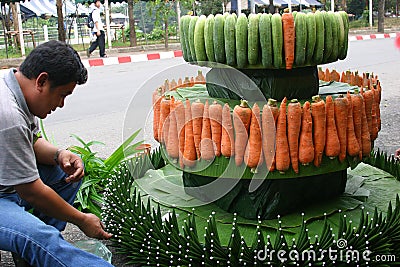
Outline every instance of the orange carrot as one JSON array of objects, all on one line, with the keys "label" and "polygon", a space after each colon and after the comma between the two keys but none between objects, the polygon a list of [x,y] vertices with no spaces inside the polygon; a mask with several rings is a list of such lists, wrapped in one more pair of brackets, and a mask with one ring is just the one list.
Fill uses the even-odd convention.
[{"label": "orange carrot", "polygon": [[362,114],[363,102],[363,98],[360,93],[359,95],[358,89],[356,89],[354,94],[351,95],[351,99],[353,110],[353,117],[354,129],[356,137],[357,140],[360,148],[359,158],[361,161],[362,157],[362,142],[361,138],[362,132]]},{"label": "orange carrot", "polygon": [[229,105],[226,102],[225,104],[222,111],[222,127],[221,148],[221,154],[226,157],[232,157],[234,154],[234,133],[230,109]]},{"label": "orange carrot", "polygon": [[292,14],[293,13],[285,13],[283,14],[282,15],[282,27],[283,33],[284,51],[285,57],[286,69],[292,69],[293,64],[294,60],[295,46],[295,31],[294,18]]},{"label": "orange carrot", "polygon": [[191,87],[191,84],[190,79],[187,75],[184,79],[182,86],[183,87]]},{"label": "orange carrot", "polygon": [[[378,131],[382,130],[381,129],[381,114],[380,110],[381,96],[381,87],[379,81],[377,81],[376,86],[376,92],[374,92],[377,96],[376,102],[377,110],[377,121]],[[375,94],[374,95],[375,97]]]},{"label": "orange carrot", "polygon": [[276,129],[276,122],[279,112],[277,105],[277,101],[274,99],[268,99],[268,103],[263,107],[262,118],[262,136],[263,152],[266,164],[270,171],[275,171],[275,151]]},{"label": "orange carrot", "polygon": [[325,102],[321,99],[319,95],[312,97],[313,102],[311,105],[313,124],[314,129],[313,130],[314,152],[314,165],[318,167],[321,164],[324,150],[325,149],[326,129],[326,115]]},{"label": "orange carrot", "polygon": [[321,67],[319,67],[318,70],[318,76],[319,80],[325,81],[325,74]]},{"label": "orange carrot", "polygon": [[194,86],[195,85],[195,81],[193,76],[191,77],[190,78],[190,87]]},{"label": "orange carrot", "polygon": [[181,87],[183,83],[182,78],[179,78],[177,83],[177,87]]},{"label": "orange carrot", "polygon": [[328,68],[326,68],[325,73],[325,81],[329,82],[330,80],[331,82],[331,77],[330,72]]},{"label": "orange carrot", "polygon": [[248,142],[245,150],[244,159],[245,164],[250,168],[252,173],[257,173],[257,167],[262,164],[263,159],[262,152],[262,138],[261,129],[260,110],[256,102],[253,106],[250,125]]},{"label": "orange carrot", "polygon": [[281,174],[288,170],[290,166],[290,162],[289,147],[287,136],[287,127],[286,108],[286,104],[287,100],[285,96],[279,108],[279,115],[277,120],[276,143],[276,168]]},{"label": "orange carrot", "polygon": [[288,106],[287,117],[287,131],[290,156],[291,164],[293,169],[297,174],[299,171],[299,160],[298,156],[299,144],[299,139],[301,127],[301,119],[302,113],[301,106],[297,99],[292,99]]},{"label": "orange carrot", "polygon": [[235,106],[233,113],[233,121],[235,133],[235,162],[238,167],[242,164],[246,146],[248,138],[248,130],[250,125],[251,117],[252,112],[248,105],[246,100],[241,100],[241,104]]},{"label": "orange carrot", "polygon": [[344,71],[341,73],[340,82],[345,83],[346,81],[346,75]]},{"label": "orange carrot", "polygon": [[161,89],[160,87],[154,92],[153,93],[152,99],[153,111],[153,135],[155,140],[159,142],[160,141],[159,136],[159,132],[160,112],[160,105],[162,97],[161,93]]},{"label": "orange carrot", "polygon": [[201,70],[198,70],[198,74],[195,78],[195,83],[198,84],[205,84],[206,82],[205,77],[203,75]]},{"label": "orange carrot", "polygon": [[191,109],[193,124],[193,133],[196,151],[197,158],[200,158],[200,146],[202,130],[202,122],[203,118],[202,118],[204,111],[204,104],[198,100],[194,102],[193,101]]},{"label": "orange carrot", "polygon": [[362,134],[361,138],[362,142],[362,155],[363,157],[367,157],[370,155],[371,149],[371,142],[370,135],[368,129],[368,122],[366,114],[365,103],[365,101],[363,101],[362,116]]},{"label": "orange carrot", "polygon": [[332,70],[331,75],[331,77],[330,75],[332,81],[334,81],[339,82],[340,80],[340,75],[336,70]]},{"label": "orange carrot", "polygon": [[376,90],[372,84],[371,87],[371,91],[372,91],[374,96],[374,100],[372,106],[372,130],[371,141],[374,141],[378,136],[379,129],[378,126],[378,112],[381,112],[377,110],[379,110],[378,95],[379,93],[377,89]]},{"label": "orange carrot", "polygon": [[348,107],[348,103],[347,99],[342,96],[344,95],[341,95],[335,99],[334,102],[335,121],[337,129],[337,131],[340,143],[340,148],[339,161],[342,162],[346,158],[347,148],[347,131]]},{"label": "orange carrot", "polygon": [[339,156],[340,150],[340,144],[336,126],[335,119],[334,105],[332,97],[330,95],[326,97],[326,133],[325,154],[326,156],[332,159],[338,156]]},{"label": "orange carrot", "polygon": [[191,107],[190,102],[187,98],[186,100],[185,113],[185,142],[183,159],[183,163],[185,166],[192,167],[195,165],[196,161],[196,150],[194,141],[193,130],[193,123],[191,113]]},{"label": "orange carrot", "polygon": [[169,117],[170,121],[168,132],[168,136],[167,141],[168,139],[168,144],[166,145],[168,154],[171,158],[175,159],[179,158],[179,139],[177,127],[176,113],[175,108],[174,100],[172,97],[171,104],[171,109]]},{"label": "orange carrot", "polygon": [[170,98],[168,95],[163,97],[160,103],[160,112],[159,131],[159,136],[160,142],[165,144],[166,142],[169,124],[169,116],[168,118],[170,111]]},{"label": "orange carrot", "polygon": [[346,99],[347,97],[348,104],[347,131],[346,133],[347,137],[347,145],[346,143],[347,154],[351,156],[358,156],[361,150],[356,137],[355,133],[353,117],[353,110],[350,92],[347,92]]},{"label": "orange carrot", "polygon": [[302,165],[309,165],[314,159],[314,148],[312,132],[312,128],[313,126],[312,121],[312,117],[310,108],[311,108],[310,102],[306,101],[303,106],[302,119],[302,123],[300,135],[299,140],[299,160]]},{"label": "orange carrot", "polygon": [[370,137],[372,137],[372,107],[374,99],[373,98],[374,96],[373,91],[369,90],[365,90],[363,94],[365,105],[365,109],[368,125],[368,130],[370,134]]},{"label": "orange carrot", "polygon": [[214,143],[215,156],[220,156],[221,154],[221,147],[222,127],[222,106],[215,101],[214,101],[212,105],[209,106],[209,114],[211,126],[212,139]]},{"label": "orange carrot", "polygon": [[202,126],[202,130],[201,141],[200,146],[201,158],[205,160],[213,160],[215,155],[214,150],[212,139],[211,126],[209,114],[209,107],[208,100],[206,100],[204,107],[203,119]]},{"label": "orange carrot", "polygon": [[172,79],[172,80],[169,85],[170,90],[173,91],[171,90],[176,90],[177,84],[175,80],[176,79]]},{"label": "orange carrot", "polygon": [[180,162],[183,163],[182,161],[183,157],[185,142],[185,108],[183,102],[180,100],[176,100],[174,106],[174,110],[177,124],[177,128],[179,144],[179,154]]}]

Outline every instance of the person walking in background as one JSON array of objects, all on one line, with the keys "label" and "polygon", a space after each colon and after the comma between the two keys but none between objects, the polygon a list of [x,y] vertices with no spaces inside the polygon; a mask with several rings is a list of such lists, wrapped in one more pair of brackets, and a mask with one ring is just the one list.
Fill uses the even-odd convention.
[{"label": "person walking in background", "polygon": [[92,12],[92,16],[94,24],[94,27],[92,33],[96,37],[97,37],[91,44],[91,45],[87,51],[87,55],[89,58],[91,54],[98,46],[99,48],[99,53],[101,58],[108,57],[105,53],[105,36],[104,27],[101,18],[101,11],[100,9],[101,5],[101,1],[99,0],[95,0],[95,7],[93,11]]},{"label": "person walking in background", "polygon": [[96,215],[82,212],[72,207],[84,175],[83,160],[77,155],[68,150],[58,148],[41,136],[37,118],[44,119],[58,108],[63,108],[66,97],[72,94],[76,86],[86,83],[88,74],[77,52],[70,46],[62,42],[53,40],[42,44],[33,49],[18,69],[11,69],[0,78],[0,245],[0,250],[12,252],[16,266],[71,267],[85,266],[112,267],[110,263],[90,253],[83,251],[64,240],[60,232],[65,229],[67,222],[75,224],[89,237],[100,239],[108,239],[112,236],[104,230],[104,226]]}]

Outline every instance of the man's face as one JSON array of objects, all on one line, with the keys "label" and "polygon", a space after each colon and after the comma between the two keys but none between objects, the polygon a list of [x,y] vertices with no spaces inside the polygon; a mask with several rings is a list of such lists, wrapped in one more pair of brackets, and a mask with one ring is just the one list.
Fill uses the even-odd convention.
[{"label": "man's face", "polygon": [[99,8],[100,8],[101,4],[101,1],[96,1],[95,4],[96,7]]},{"label": "man's face", "polygon": [[64,85],[53,88],[50,88],[50,83],[46,82],[38,91],[38,93],[34,99],[28,105],[31,112],[36,116],[42,119],[46,118],[48,114],[54,111],[58,108],[62,108],[64,105],[65,98],[70,95],[71,95],[76,85],[75,81],[65,85]]}]

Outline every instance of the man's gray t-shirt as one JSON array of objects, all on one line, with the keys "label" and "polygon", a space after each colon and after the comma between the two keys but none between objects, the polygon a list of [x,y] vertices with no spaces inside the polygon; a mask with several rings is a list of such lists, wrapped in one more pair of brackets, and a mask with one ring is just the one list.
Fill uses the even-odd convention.
[{"label": "man's gray t-shirt", "polygon": [[33,146],[38,130],[36,118],[29,110],[20,87],[14,75],[15,69],[11,69],[10,71],[0,78],[0,170],[0,193],[9,192],[14,192],[13,185],[28,183],[34,181],[39,178]]}]

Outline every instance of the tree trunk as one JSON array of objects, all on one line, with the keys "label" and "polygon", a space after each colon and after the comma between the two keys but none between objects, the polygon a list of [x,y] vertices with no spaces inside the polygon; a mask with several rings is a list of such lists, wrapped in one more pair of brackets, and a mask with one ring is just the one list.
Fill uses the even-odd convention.
[{"label": "tree trunk", "polygon": [[128,5],[128,9],[129,25],[130,29],[129,31],[130,47],[138,46],[137,45],[137,40],[135,26],[135,21],[133,13],[134,5],[133,0],[129,0],[127,1]]},{"label": "tree trunk", "polygon": [[384,9],[385,4],[385,0],[379,0],[378,7],[378,32],[383,33],[384,33],[384,19],[385,7]]},{"label": "tree trunk", "polygon": [[341,6],[342,4],[342,9],[347,12],[347,0],[342,0]]},{"label": "tree trunk", "polygon": [[[10,3],[11,10],[13,19],[13,27],[14,31],[18,31],[19,30],[18,25],[19,24],[17,10],[16,5],[14,3]],[[20,48],[20,37],[18,33],[16,36],[17,44],[17,48]]]},{"label": "tree trunk", "polygon": [[62,0],[56,0],[57,13],[58,19],[58,40],[64,42],[66,41],[66,34],[64,24],[63,14],[62,9]]},{"label": "tree trunk", "polygon": [[272,14],[276,13],[275,12],[275,8],[273,2],[273,0],[269,0],[268,12]]},{"label": "tree trunk", "polygon": [[167,18],[164,22],[165,26],[165,34],[164,39],[165,49],[168,49],[168,42],[169,38],[168,27],[168,20]]}]

